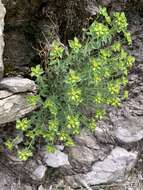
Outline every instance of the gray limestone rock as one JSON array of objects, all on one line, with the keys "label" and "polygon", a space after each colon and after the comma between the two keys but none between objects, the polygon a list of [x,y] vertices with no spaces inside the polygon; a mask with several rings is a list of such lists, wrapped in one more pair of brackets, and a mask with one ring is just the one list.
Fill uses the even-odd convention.
[{"label": "gray limestone rock", "polygon": [[6,11],[1,1],[1,0],[0,1],[0,80],[3,76],[4,67],[3,62],[3,57],[4,43],[3,35],[4,25],[4,19]]},{"label": "gray limestone rock", "polygon": [[95,158],[94,154],[91,149],[87,148],[88,147],[76,145],[75,147],[70,148],[69,154],[72,161],[73,160],[76,162],[80,163],[80,165],[90,165],[93,161],[94,163]]},{"label": "gray limestone rock", "polygon": [[119,120],[119,122],[117,124],[117,129],[115,131],[115,135],[118,140],[125,143],[131,143],[141,141],[139,140],[143,139],[143,118],[141,117],[133,117],[131,118],[127,118],[124,120]]},{"label": "gray limestone rock", "polygon": [[[67,181],[73,186],[76,187],[80,184],[85,185],[86,184],[90,186],[92,185],[105,184],[109,184],[111,183],[124,181],[125,177],[126,174],[134,167],[137,160],[138,154],[137,152],[129,152],[126,150],[122,148],[118,147],[115,147],[111,152],[103,161],[95,162],[95,164],[93,164],[91,171],[85,174],[77,174],[73,176],[67,177]],[[72,185],[71,183],[72,181]]]},{"label": "gray limestone rock", "polygon": [[83,146],[83,145],[91,149],[94,149],[99,150],[100,148],[97,142],[96,143],[96,138],[92,135],[94,134],[92,134],[86,130],[83,129],[80,134],[81,135],[79,135],[75,137],[75,141],[79,144]]},{"label": "gray limestone rock", "polygon": [[6,90],[0,90],[0,100],[8,97],[12,95],[13,93]]},{"label": "gray limestone rock", "polygon": [[28,113],[34,110],[36,108],[31,106],[27,103],[26,98],[27,96],[31,94],[29,93],[25,93],[27,94],[16,94],[1,100],[0,101],[0,124],[3,124],[14,121],[19,118],[24,116]]},{"label": "gray limestone rock", "polygon": [[45,175],[45,174],[47,170],[46,166],[42,165],[40,165],[33,171],[32,175],[32,179],[38,181],[40,181],[44,179]]},{"label": "gray limestone rock", "polygon": [[49,153],[45,150],[42,150],[44,151],[40,151],[42,152],[40,153],[43,159],[43,161],[46,165],[51,167],[56,168],[68,165],[70,165],[69,161],[68,160],[68,155],[64,153],[59,150],[57,150],[53,153]]},{"label": "gray limestone rock", "polygon": [[0,89],[4,89],[15,93],[24,92],[34,92],[36,90],[36,86],[34,82],[34,81],[31,80],[26,78],[18,77],[7,77],[9,78],[4,78],[0,83]]}]

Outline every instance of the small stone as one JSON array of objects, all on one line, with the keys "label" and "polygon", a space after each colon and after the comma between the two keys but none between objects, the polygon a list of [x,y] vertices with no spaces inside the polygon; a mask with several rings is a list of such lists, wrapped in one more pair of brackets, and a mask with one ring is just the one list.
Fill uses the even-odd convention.
[{"label": "small stone", "polygon": [[43,165],[41,165],[37,167],[32,174],[32,178],[37,181],[41,181],[45,176],[45,174],[47,170],[47,168]]},{"label": "small stone", "polygon": [[141,117],[130,117],[132,118],[127,118],[124,120],[122,120],[118,121],[117,125],[117,129],[115,131],[115,135],[118,140],[124,143],[132,143],[140,141],[142,138],[143,140],[143,118]]},{"label": "small stone", "polygon": [[56,145],[56,148],[61,151],[65,150],[64,149],[64,145]]},{"label": "small stone", "polygon": [[97,144],[96,139],[93,135],[86,130],[82,130],[80,134],[80,135],[75,137],[75,141],[79,144],[83,146],[83,145],[89,148],[98,150],[99,149],[100,149],[99,145]]},{"label": "small stone", "polygon": [[71,165],[70,164],[68,160],[68,155],[64,153],[59,150],[55,150],[55,152],[53,153],[49,153],[45,150],[41,152],[41,156],[43,157],[43,161],[46,165],[51,167],[56,168],[67,165]]},{"label": "small stone", "polygon": [[38,190],[46,190],[41,184],[38,188]]},{"label": "small stone", "polygon": [[24,92],[35,92],[36,90],[36,86],[34,82],[34,81],[31,80],[26,78],[18,77],[7,77],[9,78],[4,78],[0,83],[0,89],[7,90],[15,93]]},{"label": "small stone", "polygon": [[70,147],[69,155],[70,153],[70,157],[73,161],[74,160],[79,163],[83,165],[83,164],[88,165],[90,165],[95,159],[94,154],[91,149],[88,148],[84,146],[76,146],[71,148]]}]

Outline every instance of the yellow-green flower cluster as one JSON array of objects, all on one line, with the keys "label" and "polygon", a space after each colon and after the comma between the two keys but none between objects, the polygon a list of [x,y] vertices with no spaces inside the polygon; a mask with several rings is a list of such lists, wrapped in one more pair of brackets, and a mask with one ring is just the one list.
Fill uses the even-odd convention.
[{"label": "yellow-green flower cluster", "polygon": [[110,24],[111,23],[111,19],[107,12],[107,8],[105,7],[99,7],[99,13],[104,16],[107,23]]},{"label": "yellow-green flower cluster", "polygon": [[130,32],[126,32],[128,31],[124,32],[124,35],[129,45],[133,44],[132,43],[132,40]]},{"label": "yellow-green flower cluster", "polygon": [[66,130],[62,130],[59,135],[59,139],[62,141],[66,141],[69,137],[69,135]]},{"label": "yellow-green flower cluster", "polygon": [[101,74],[97,72],[93,73],[93,80],[95,84],[98,84],[102,81]]},{"label": "yellow-green flower cluster", "polygon": [[52,44],[51,50],[50,53],[50,59],[53,59],[62,58],[62,57],[64,50],[64,49],[58,41],[54,41]]},{"label": "yellow-green flower cluster", "polygon": [[119,94],[120,90],[120,85],[121,85],[119,80],[115,80],[117,81],[113,81],[109,82],[107,86],[108,86],[108,90],[111,95],[118,94]]},{"label": "yellow-green flower cluster", "polygon": [[135,61],[135,57],[134,57],[130,55],[128,56],[127,57],[127,65],[128,67],[132,67],[132,66]]},{"label": "yellow-green flower cluster", "polygon": [[75,37],[74,40],[70,40],[69,43],[70,48],[75,52],[78,53],[82,46],[78,39],[78,38]]},{"label": "yellow-green flower cluster", "polygon": [[48,128],[50,131],[54,131],[57,132],[58,130],[59,123],[57,119],[52,119],[54,120],[49,120],[48,124]]},{"label": "yellow-green flower cluster", "polygon": [[78,116],[68,115],[66,119],[67,121],[66,122],[66,126],[68,129],[72,129],[73,134],[78,134],[79,132],[80,123],[79,118]]},{"label": "yellow-green flower cluster", "polygon": [[92,131],[95,131],[97,124],[96,126],[96,121],[93,117],[89,122],[88,124],[88,128]]},{"label": "yellow-green flower cluster", "polygon": [[9,151],[12,151],[14,146],[13,141],[12,139],[8,139],[5,143],[5,145]]},{"label": "yellow-green flower cluster", "polygon": [[70,89],[69,87],[67,94],[69,102],[74,105],[79,105],[82,101],[82,93],[80,88],[75,87],[71,87]]},{"label": "yellow-green flower cluster", "polygon": [[104,67],[103,70],[103,78],[105,79],[110,77],[112,73],[111,69],[108,67]]},{"label": "yellow-green flower cluster", "polygon": [[116,52],[120,52],[121,48],[121,43],[118,41],[114,42],[114,43],[111,47],[112,51]]},{"label": "yellow-green flower cluster", "polygon": [[127,30],[127,26],[128,26],[127,20],[125,15],[124,12],[116,12],[113,14],[114,18],[114,22],[113,27],[117,29],[116,30],[118,33],[123,32]]},{"label": "yellow-green flower cluster", "polygon": [[90,64],[93,71],[97,71],[102,65],[102,60],[98,58],[93,58],[90,60]]},{"label": "yellow-green flower cluster", "polygon": [[39,103],[40,99],[41,98],[37,95],[30,95],[28,96],[27,97],[27,101],[31,106],[35,106]]},{"label": "yellow-green flower cluster", "polygon": [[73,146],[74,144],[73,140],[70,136],[68,132],[66,130],[62,130],[59,134],[59,139],[63,142],[64,142],[66,146]]},{"label": "yellow-green flower cluster", "polygon": [[30,120],[27,119],[27,118],[23,118],[25,119],[19,120],[21,119],[17,120],[16,124],[16,128],[22,131],[25,131],[29,128],[30,124]]},{"label": "yellow-green flower cluster", "polygon": [[119,97],[115,96],[111,97],[110,96],[107,100],[107,104],[111,105],[112,106],[116,107],[120,106],[121,101]]},{"label": "yellow-green flower cluster", "polygon": [[40,65],[35,66],[37,67],[32,67],[31,70],[31,75],[32,77],[36,77],[39,78],[44,72],[42,68],[41,66],[40,68]]},{"label": "yellow-green flower cluster", "polygon": [[27,159],[33,155],[31,151],[32,150],[30,150],[26,148],[18,151],[18,156],[22,161],[26,161]]},{"label": "yellow-green flower cluster", "polygon": [[102,92],[97,92],[96,96],[95,97],[95,103],[100,104],[104,102],[104,98],[102,94],[100,93]]},{"label": "yellow-green flower cluster", "polygon": [[124,92],[124,96],[123,94],[124,99],[128,99],[129,93],[126,89]]},{"label": "yellow-green flower cluster", "polygon": [[105,25],[101,23],[95,22],[91,25],[90,30],[90,32],[95,35],[96,38],[99,39],[107,39],[110,35],[110,31],[108,27],[108,26]]},{"label": "yellow-green flower cluster", "polygon": [[81,79],[79,74],[75,71],[74,70],[70,70],[65,82],[70,85],[74,85],[78,83],[78,81],[79,83]]},{"label": "yellow-green flower cluster", "polygon": [[105,116],[106,112],[104,109],[100,108],[98,109],[96,109],[95,115],[96,119],[100,120]]},{"label": "yellow-green flower cluster", "polygon": [[44,103],[44,108],[45,108],[49,109],[51,114],[55,116],[57,115],[58,111],[57,107],[53,99],[52,101],[52,98],[48,98]]},{"label": "yellow-green flower cluster", "polygon": [[106,59],[112,56],[112,51],[108,48],[104,48],[106,49],[101,49],[100,52],[102,58]]}]

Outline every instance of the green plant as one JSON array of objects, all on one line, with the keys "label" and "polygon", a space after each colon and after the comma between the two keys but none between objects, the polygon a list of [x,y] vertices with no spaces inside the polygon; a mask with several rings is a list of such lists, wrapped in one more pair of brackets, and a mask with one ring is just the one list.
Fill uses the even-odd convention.
[{"label": "green plant", "polygon": [[[135,60],[132,56],[127,53],[123,47],[126,44],[131,45],[131,36],[127,29],[128,24],[124,13],[117,12],[113,13],[111,17],[108,14],[106,8],[100,8],[98,17],[84,33],[81,41],[75,37],[74,40],[69,40],[69,48],[65,50],[60,42],[54,41],[50,49],[46,70],[42,69],[39,65],[31,69],[31,76],[34,77],[37,85],[37,95],[35,95],[28,97],[28,102],[32,105],[37,105],[40,107],[37,111],[33,112],[31,117],[27,119],[18,120],[16,126],[18,130],[22,131],[25,137],[24,141],[26,148],[17,152],[19,156],[22,160],[25,160],[32,155],[32,151],[36,143],[39,139],[43,139],[48,151],[53,152],[55,148],[54,145],[58,142],[63,142],[67,147],[74,144],[72,136],[79,134],[81,127],[86,127],[91,130],[95,130],[97,121],[102,119],[106,114],[106,109],[110,106],[119,106],[122,98],[128,98],[128,93],[125,89],[128,82],[127,76],[128,72]],[[85,109],[90,111],[90,115],[85,113],[84,109]],[[6,143],[11,150],[13,148],[9,145],[11,140]]]}]

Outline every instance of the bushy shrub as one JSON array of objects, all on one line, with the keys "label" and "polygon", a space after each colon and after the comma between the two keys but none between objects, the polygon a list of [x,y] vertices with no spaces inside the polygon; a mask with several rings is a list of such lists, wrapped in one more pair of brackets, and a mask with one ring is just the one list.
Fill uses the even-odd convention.
[{"label": "bushy shrub", "polygon": [[[53,152],[55,144],[60,142],[67,146],[73,145],[73,135],[79,135],[81,127],[85,127],[90,130],[96,130],[96,122],[104,117],[106,113],[106,109],[110,106],[119,106],[122,98],[128,98],[128,93],[125,89],[128,82],[128,71],[134,62],[136,60],[124,50],[124,45],[128,44],[130,46],[132,43],[131,36],[127,29],[127,20],[123,12],[114,12],[110,17],[108,14],[106,8],[100,8],[98,16],[88,29],[84,30],[82,39],[75,38],[69,41],[69,48],[65,49],[61,43],[57,41],[53,42],[48,55],[46,68],[43,68],[39,65],[31,69],[31,76],[34,77],[37,85],[37,95],[29,96],[27,101],[33,106],[38,105],[39,109],[37,111],[33,112],[30,118],[25,118],[17,121],[16,126],[17,129],[24,134],[24,140],[25,148],[18,150],[18,155],[20,159],[25,160],[32,155],[33,150],[36,144],[42,139],[46,145],[49,152]],[[5,143],[11,149],[15,142],[10,140]],[[89,110],[90,114],[89,114],[83,110]]]}]

